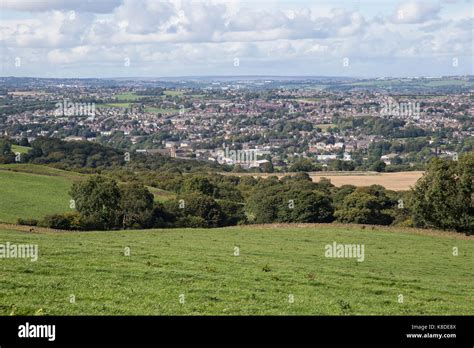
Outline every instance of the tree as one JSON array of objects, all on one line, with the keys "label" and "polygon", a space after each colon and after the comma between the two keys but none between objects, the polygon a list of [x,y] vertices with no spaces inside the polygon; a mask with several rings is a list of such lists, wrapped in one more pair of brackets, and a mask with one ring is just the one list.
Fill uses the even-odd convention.
[{"label": "tree", "polygon": [[356,186],[350,185],[342,185],[342,186],[336,189],[336,191],[333,196],[333,201],[335,206],[339,208],[342,207],[343,202],[345,197],[352,193],[357,189]]},{"label": "tree", "polygon": [[24,137],[23,137],[20,142],[19,145],[22,146],[29,147],[30,145],[29,140],[28,142],[28,138]]},{"label": "tree", "polygon": [[15,161],[15,156],[13,152],[11,150],[11,144],[9,140],[5,138],[0,138],[0,164],[5,163],[3,164],[12,163]]},{"label": "tree", "polygon": [[132,227],[139,228],[151,227],[153,222],[154,195],[145,187],[137,183],[124,185],[121,189],[121,204],[120,204],[122,216],[122,224],[124,228],[128,228]]},{"label": "tree", "polygon": [[[173,214],[177,217],[179,226],[179,221],[185,221],[189,220],[189,217],[197,217],[201,219],[192,219],[194,223],[202,220],[202,224],[198,227],[217,227],[221,226],[225,220],[225,217],[219,204],[211,197],[197,193],[188,193],[190,194],[183,195],[179,197],[171,203],[170,209]],[[195,226],[189,226],[184,223],[184,227],[197,227]]]},{"label": "tree", "polygon": [[371,194],[359,191],[355,191],[345,197],[341,208],[334,213],[338,221],[345,223],[372,224],[388,225],[392,222],[392,218],[390,215],[386,214],[381,211],[382,208],[377,197]]},{"label": "tree", "polygon": [[244,210],[244,203],[239,203],[228,201],[222,200],[224,201],[219,201],[219,206],[220,206],[224,216],[224,220],[223,225],[227,226],[231,226],[241,224],[247,221]]},{"label": "tree", "polygon": [[93,221],[105,229],[110,229],[121,225],[120,221],[121,215],[120,205],[121,201],[121,193],[116,181],[101,175],[94,175],[84,181],[78,183],[74,183],[71,189],[70,194],[74,201],[77,210],[88,220]]},{"label": "tree", "polygon": [[252,194],[248,198],[246,205],[246,211],[249,217],[249,220],[256,223],[271,223],[277,221],[279,208],[283,206],[284,202],[284,198],[281,194],[282,192],[281,183],[277,180],[275,185],[265,187],[264,185],[270,183],[269,179],[265,179],[261,182],[262,186],[256,187]]},{"label": "tree", "polygon": [[474,229],[474,211],[473,202],[474,186],[473,182],[474,174],[474,153],[469,154],[461,157],[459,161],[454,161],[437,158],[432,159],[423,177],[419,179],[412,191],[411,207],[413,215],[413,221],[416,226],[450,229],[462,232],[473,233]]},{"label": "tree", "polygon": [[381,172],[385,171],[386,164],[385,163],[385,162],[378,160],[379,161],[375,161],[371,166],[370,169],[377,172]]},{"label": "tree", "polygon": [[301,223],[332,222],[334,210],[330,198],[323,193],[316,191],[307,191],[293,190],[286,193],[286,198],[283,205],[279,205],[278,218],[278,222]]},{"label": "tree", "polygon": [[206,177],[198,175],[190,175],[185,177],[184,181],[182,186],[183,192],[190,193],[194,192],[203,194],[204,195],[213,196],[214,192],[214,187],[210,181]]},{"label": "tree", "polygon": [[267,173],[272,173],[274,172],[274,168],[273,164],[270,159],[270,161],[268,162],[263,163],[262,168],[262,172]]},{"label": "tree", "polygon": [[294,163],[293,163],[289,169],[290,172],[309,172],[313,171],[314,167],[312,161],[308,159],[302,158],[304,159],[300,159]]}]

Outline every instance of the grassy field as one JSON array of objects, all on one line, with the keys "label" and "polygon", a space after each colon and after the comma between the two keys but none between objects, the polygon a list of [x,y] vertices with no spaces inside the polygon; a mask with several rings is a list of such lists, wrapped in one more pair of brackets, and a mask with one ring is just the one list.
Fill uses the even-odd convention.
[{"label": "grassy field", "polygon": [[[343,225],[328,225],[294,226],[260,226],[213,229],[183,229],[100,232],[46,232],[32,233],[16,231],[21,228],[0,226],[0,243],[38,244],[39,260],[12,258],[0,259],[0,315],[7,315],[139,315],[242,315],[285,314],[308,315],[409,315],[450,314],[473,315],[472,273],[474,240],[457,234],[425,232]],[[325,244],[338,243],[364,244],[365,256],[363,263],[349,258],[325,258]],[[459,256],[452,256],[453,247],[459,248]],[[235,247],[239,247],[239,256],[235,255]],[[403,303],[399,303],[399,295],[403,295]],[[73,295],[76,303],[70,303]]]},{"label": "grassy field", "polygon": [[[7,222],[16,222],[18,217],[27,218],[41,218],[48,214],[64,212],[69,210],[69,202],[70,198],[68,192],[72,183],[71,179],[67,177],[56,175],[43,175],[24,172],[16,172],[12,170],[14,165],[11,165],[10,170],[4,170],[6,166],[0,166],[0,221]],[[64,172],[49,168],[53,173]],[[45,167],[36,166],[40,170]],[[25,170],[29,169],[26,166]]]},{"label": "grassy field", "polygon": [[147,189],[154,195],[155,201],[162,202],[176,198],[176,194],[172,192],[157,188],[149,186],[147,186]]},{"label": "grassy field", "polygon": [[[81,180],[87,177],[86,175],[40,165],[24,164],[2,164],[0,168],[0,222],[15,223],[19,217],[24,218],[34,218],[38,219],[50,214],[71,211],[69,208],[69,202],[71,198],[68,193],[73,182]],[[147,188],[155,195],[155,200],[161,202],[175,198],[175,194],[171,192],[152,187]]]},{"label": "grassy field", "polygon": [[164,94],[168,96],[181,96],[185,93],[183,91],[177,90],[168,90],[164,91]]},{"label": "grassy field", "polygon": [[119,101],[119,103],[115,103],[97,104],[98,109],[99,108],[110,107],[125,108],[129,108],[131,103],[127,102],[120,103]]},{"label": "grassy field", "polygon": [[179,109],[165,108],[167,109],[162,108],[150,107],[146,107],[145,110],[145,112],[158,114],[159,113],[168,115],[169,114],[175,114],[179,112]]},{"label": "grassy field", "polygon": [[77,173],[54,168],[43,165],[29,164],[0,164],[0,171],[5,171],[18,172],[30,174],[44,175],[49,176],[58,176],[66,178],[72,180],[78,180],[84,177],[84,175]]},{"label": "grassy field", "polygon": [[136,101],[144,97],[145,96],[137,95],[132,92],[127,92],[123,93],[115,95],[116,99],[120,101]]},{"label": "grassy field", "polygon": [[16,145],[12,145],[11,150],[12,152],[17,153],[24,154],[28,153],[31,149],[31,147],[22,146]]}]

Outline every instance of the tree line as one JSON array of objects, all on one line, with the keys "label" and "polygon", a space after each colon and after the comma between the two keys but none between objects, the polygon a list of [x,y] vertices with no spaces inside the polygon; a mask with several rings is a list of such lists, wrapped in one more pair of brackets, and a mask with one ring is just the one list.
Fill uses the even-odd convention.
[{"label": "tree line", "polygon": [[[82,230],[95,229],[100,230],[163,227],[200,227],[207,228],[247,224],[278,223],[328,223],[335,222],[360,224],[393,225],[408,227],[436,228],[468,233],[474,233],[474,208],[473,204],[474,182],[474,153],[468,153],[455,161],[436,158],[431,161],[426,172],[413,189],[406,192],[395,192],[378,185],[359,187],[348,185],[336,187],[324,178],[314,183],[306,172],[280,178],[273,176],[265,179],[246,176],[221,175],[214,173],[183,173],[177,168],[160,171],[120,169],[89,176],[86,180],[73,185],[70,194],[75,204],[75,212],[51,215],[36,223],[47,227]],[[174,193],[172,198],[161,202],[156,200],[152,191],[161,189]]]}]

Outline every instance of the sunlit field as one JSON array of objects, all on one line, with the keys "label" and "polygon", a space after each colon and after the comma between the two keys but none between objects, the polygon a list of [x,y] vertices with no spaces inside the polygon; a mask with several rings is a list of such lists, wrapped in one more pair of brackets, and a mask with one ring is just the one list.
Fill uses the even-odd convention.
[{"label": "sunlit field", "polygon": [[[0,244],[38,244],[38,261],[25,258],[0,258],[0,315],[182,315],[265,315],[432,315],[473,315],[472,274],[474,238],[443,232],[425,232],[416,230],[347,225],[257,226],[210,229],[182,229],[94,232],[58,232],[36,228],[37,233],[20,231],[21,227],[4,227],[0,230]],[[364,245],[364,256],[361,262],[354,258],[331,258],[325,256],[325,247],[333,242]],[[457,248],[457,256],[452,253]]]}]

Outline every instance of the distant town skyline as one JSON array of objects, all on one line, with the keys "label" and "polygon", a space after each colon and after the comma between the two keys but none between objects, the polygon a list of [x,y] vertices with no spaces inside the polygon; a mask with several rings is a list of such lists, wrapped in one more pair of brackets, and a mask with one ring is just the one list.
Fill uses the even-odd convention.
[{"label": "distant town skyline", "polygon": [[140,78],[220,76],[281,76],[310,77],[314,76],[343,77],[428,77],[474,75],[473,0],[405,1],[379,1],[371,0],[349,1],[277,1],[261,0],[257,1],[113,0],[84,1],[76,0],[2,0],[0,7],[1,76],[67,78]]}]

